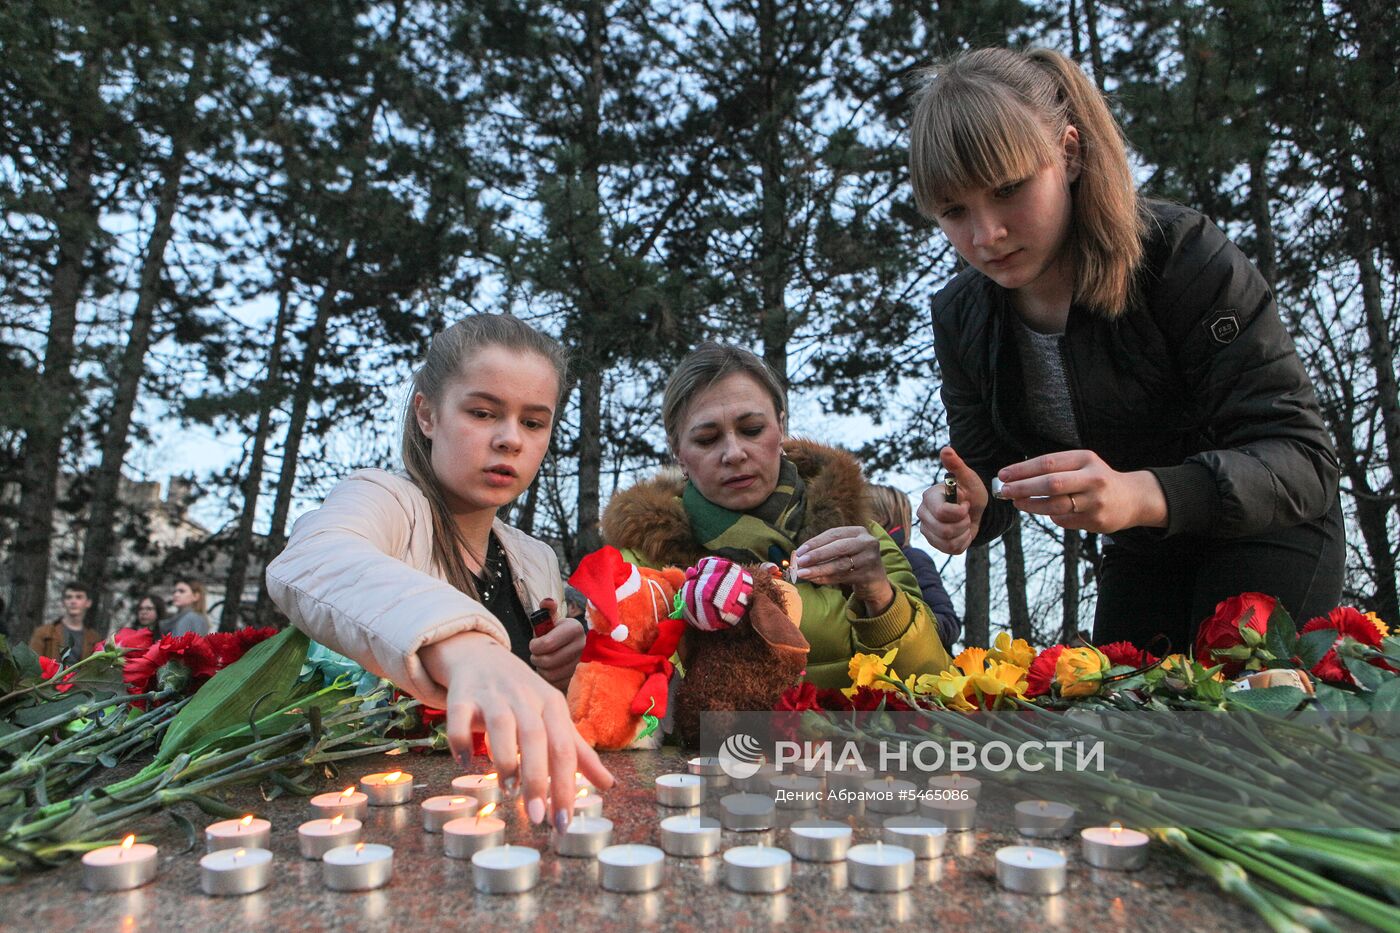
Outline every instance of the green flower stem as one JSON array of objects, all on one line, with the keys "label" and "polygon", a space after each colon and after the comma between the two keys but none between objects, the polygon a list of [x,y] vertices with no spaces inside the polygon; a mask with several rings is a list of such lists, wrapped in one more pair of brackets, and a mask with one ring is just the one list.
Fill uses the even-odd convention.
[{"label": "green flower stem", "polygon": [[1400,861],[1393,858],[1376,859],[1372,851],[1367,861],[1366,854],[1346,844],[1328,840],[1315,839],[1302,846],[1273,832],[1255,830],[1220,834],[1238,846],[1245,846],[1267,852],[1289,855],[1293,859],[1301,860],[1360,878],[1365,878],[1384,888],[1394,888],[1400,876]]},{"label": "green flower stem", "polygon": [[[49,763],[106,740],[111,742],[113,725],[117,730],[118,736],[123,736],[128,729],[140,729],[145,724],[161,717],[173,715],[163,711],[168,707],[158,707],[122,723],[96,723],[86,732],[65,739],[40,754],[24,756],[0,774],[0,787],[6,786],[12,781],[29,776],[45,768]],[[100,749],[97,754],[101,754],[109,749]]]},{"label": "green flower stem", "polygon": [[1194,844],[1182,830],[1172,827],[1152,830],[1156,837],[1180,853],[1212,879],[1221,889],[1243,901],[1255,910],[1276,933],[1299,933],[1306,928],[1296,922],[1269,897],[1249,881],[1248,875],[1235,862],[1214,857]]},{"label": "green flower stem", "polygon": [[132,695],[112,697],[102,701],[95,700],[89,703],[79,705],[63,713],[35,725],[19,730],[0,739],[0,751],[30,736],[40,734],[59,727],[71,720],[88,718],[108,707],[150,700],[168,699],[169,693],[163,691]]}]

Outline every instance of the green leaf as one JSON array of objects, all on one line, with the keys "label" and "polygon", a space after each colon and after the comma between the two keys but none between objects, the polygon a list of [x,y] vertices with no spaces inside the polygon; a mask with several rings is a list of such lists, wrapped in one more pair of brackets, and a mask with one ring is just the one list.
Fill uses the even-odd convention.
[{"label": "green leaf", "polygon": [[264,695],[271,693],[275,699],[275,706],[281,706],[294,690],[310,640],[296,628],[290,628],[256,645],[235,663],[214,675],[172,721],[165,734],[155,764],[171,761],[178,754],[195,749],[204,738],[238,725],[245,725],[254,706]]},{"label": "green leaf", "polygon": [[1318,683],[1315,688],[1317,704],[1329,711],[1342,714],[1367,714],[1370,710],[1370,705],[1365,698],[1357,694],[1322,683]]},{"label": "green leaf", "polygon": [[1332,629],[1319,629],[1304,634],[1298,639],[1295,653],[1299,657],[1302,667],[1309,670],[1316,665],[1331,647],[1338,637],[1339,633]]},{"label": "green leaf", "polygon": [[1226,694],[1226,701],[1229,706],[1275,715],[1291,713],[1306,701],[1307,695],[1297,687],[1289,686],[1276,686],[1264,688],[1234,691]]},{"label": "green leaf", "polygon": [[1346,657],[1343,659],[1346,667],[1358,684],[1364,689],[1370,691],[1377,691],[1392,675],[1362,659],[1354,657]]},{"label": "green leaf", "polygon": [[1392,676],[1376,690],[1371,700],[1371,709],[1379,732],[1383,735],[1394,737],[1400,736],[1400,677]]},{"label": "green leaf", "polygon": [[38,654],[31,649],[27,644],[19,643],[14,646],[11,653],[18,668],[21,680],[39,681],[42,677],[42,671]]},{"label": "green leaf", "polygon": [[1296,652],[1297,634],[1293,619],[1281,604],[1277,604],[1268,621],[1266,632],[1265,647],[1277,659],[1290,659]]}]

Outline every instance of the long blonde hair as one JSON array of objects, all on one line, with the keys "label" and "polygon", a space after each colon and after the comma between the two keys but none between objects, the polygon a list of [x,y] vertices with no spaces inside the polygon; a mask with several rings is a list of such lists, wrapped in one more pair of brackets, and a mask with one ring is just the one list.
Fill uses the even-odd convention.
[{"label": "long blonde hair", "polygon": [[[463,557],[466,544],[448,506],[441,484],[432,468],[430,439],[423,434],[415,413],[414,398],[419,392],[434,409],[441,403],[445,386],[463,372],[472,355],[486,347],[497,346],[519,353],[534,353],[546,359],[558,375],[559,401],[563,400],[567,387],[568,360],[566,351],[558,342],[511,315],[478,314],[464,318],[434,336],[422,365],[414,374],[403,420],[402,457],[406,471],[430,504],[432,517],[432,552],[434,562],[451,585],[474,598],[478,595]],[[486,555],[476,555],[480,561]]]},{"label": "long blonde hair", "polygon": [[1128,162],[1126,141],[1102,94],[1074,62],[1054,50],[984,49],[965,53],[916,72],[923,84],[917,92],[910,128],[910,166],[916,204],[925,217],[935,218],[935,205],[959,191],[997,187],[1032,174],[1063,157],[1062,141],[1066,127],[1075,126],[1079,137],[1079,177],[1071,186],[1072,220],[1068,245],[1075,263],[1075,300],[1112,319],[1122,313],[1131,301],[1136,271],[1142,260],[1145,219]]}]

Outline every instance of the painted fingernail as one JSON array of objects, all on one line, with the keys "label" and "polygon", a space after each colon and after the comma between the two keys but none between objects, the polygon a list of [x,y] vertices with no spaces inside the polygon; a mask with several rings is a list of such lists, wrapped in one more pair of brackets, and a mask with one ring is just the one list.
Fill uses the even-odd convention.
[{"label": "painted fingernail", "polygon": [[546,809],[544,801],[540,798],[533,798],[528,801],[526,809],[531,823],[538,825],[543,821],[546,813]]},{"label": "painted fingernail", "polygon": [[562,833],[566,831],[570,823],[571,812],[566,808],[562,808],[556,811],[554,824],[557,832]]}]

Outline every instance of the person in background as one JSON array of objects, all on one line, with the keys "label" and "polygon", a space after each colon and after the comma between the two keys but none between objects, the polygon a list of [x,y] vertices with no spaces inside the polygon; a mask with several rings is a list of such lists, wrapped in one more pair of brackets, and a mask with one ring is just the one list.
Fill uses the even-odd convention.
[{"label": "person in background", "polygon": [[212,629],[207,615],[206,594],[203,582],[188,578],[182,578],[177,581],[172,591],[171,603],[177,611],[173,617],[160,620],[160,635],[168,634],[178,636],[192,632],[199,635],[207,635]]},{"label": "person in background", "polygon": [[88,656],[100,640],[100,634],[86,624],[87,616],[92,604],[90,593],[85,584],[70,582],[64,587],[62,599],[63,615],[48,624],[39,626],[34,632],[29,642],[30,648],[40,655],[69,665]]},{"label": "person in background", "polygon": [[925,552],[910,545],[909,534],[911,529],[912,511],[908,497],[893,486],[873,484],[870,488],[873,516],[897,545],[911,565],[925,602],[935,615],[941,640],[945,646],[951,647],[957,640],[961,631],[961,623],[932,558]]},{"label": "person in background", "polygon": [[161,597],[153,593],[148,593],[140,598],[136,605],[135,620],[131,627],[140,630],[151,631],[154,637],[159,637],[166,614],[165,602]]},{"label": "person in background", "polygon": [[578,620],[586,625],[586,614],[587,598],[578,590],[571,586],[565,585],[566,616]]}]

